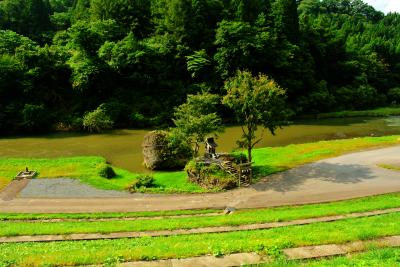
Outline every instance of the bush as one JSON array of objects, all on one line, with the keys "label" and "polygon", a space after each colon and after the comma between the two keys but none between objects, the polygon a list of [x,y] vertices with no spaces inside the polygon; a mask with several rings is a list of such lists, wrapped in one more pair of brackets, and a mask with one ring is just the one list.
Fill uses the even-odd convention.
[{"label": "bush", "polygon": [[392,103],[396,104],[400,103],[400,87],[396,87],[398,88],[393,88],[389,90],[388,95],[389,101]]},{"label": "bush", "polygon": [[22,111],[23,123],[25,130],[30,131],[42,131],[46,130],[50,128],[52,123],[50,118],[49,113],[44,106],[45,105],[36,105],[26,104],[23,109]]},{"label": "bush", "polygon": [[97,166],[98,172],[99,175],[104,178],[110,179],[115,177],[116,175],[116,174],[113,168],[109,165],[104,163],[105,164],[99,164],[101,165]]},{"label": "bush", "polygon": [[91,112],[86,113],[83,118],[83,127],[90,132],[101,132],[105,130],[110,129],[112,128],[114,123],[111,119],[107,114],[105,110],[104,105],[100,105],[97,109]]},{"label": "bush", "polygon": [[155,181],[153,176],[146,174],[142,174],[144,175],[139,175],[128,188],[128,190],[132,192],[136,192],[139,189],[148,188],[153,186]]},{"label": "bush", "polygon": [[200,163],[195,160],[192,160],[186,165],[185,170],[187,172],[190,182],[197,184],[203,188],[207,189],[218,190],[226,190],[235,188],[237,185],[237,178],[221,169],[217,164],[213,163],[210,164]]}]

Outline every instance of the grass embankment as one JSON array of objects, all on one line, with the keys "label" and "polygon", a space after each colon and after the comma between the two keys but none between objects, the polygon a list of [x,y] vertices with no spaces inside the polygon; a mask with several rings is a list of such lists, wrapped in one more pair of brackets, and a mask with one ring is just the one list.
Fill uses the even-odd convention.
[{"label": "grass embankment", "polygon": [[[94,221],[87,222],[83,221],[75,222],[43,222],[39,223],[25,222],[0,222],[0,236],[36,235],[55,234],[92,233],[102,233],[164,230],[189,229],[205,227],[234,226],[258,223],[288,221],[299,219],[348,214],[350,213],[361,212],[400,207],[400,193],[397,194],[390,194],[337,202],[318,204],[312,204],[300,206],[282,207],[266,209],[245,210],[241,210],[229,215],[199,217],[177,218],[152,219],[129,221],[118,220],[93,222]],[[63,218],[72,216],[60,214],[36,217],[33,215],[22,215],[22,218]],[[12,219],[19,218],[14,215],[1,214],[0,219]],[[202,211],[186,211],[186,214],[195,214]],[[164,214],[176,214],[172,211]],[[95,218],[100,218],[101,214],[97,214]],[[110,217],[105,214],[104,217]]]},{"label": "grass embankment", "polygon": [[307,225],[278,228],[266,230],[247,231],[213,234],[203,234],[162,237],[110,240],[54,242],[50,245],[45,243],[26,243],[0,244],[0,264],[11,263],[18,266],[38,266],[45,263],[52,266],[99,264],[117,259],[124,261],[144,260],[166,258],[177,258],[197,256],[209,254],[218,255],[254,251],[270,253],[275,253],[283,248],[348,242],[358,240],[367,240],[380,237],[400,234],[400,213],[346,220],[327,223],[318,223]]},{"label": "grass embankment", "polygon": [[399,165],[385,164],[379,164],[378,166],[382,168],[396,171],[400,171],[400,167]]},{"label": "grass embankment", "polygon": [[309,115],[301,116],[300,118],[304,119],[308,119],[312,118],[316,119],[335,118],[359,117],[380,117],[395,116],[400,115],[400,107],[381,107],[383,108],[378,108],[369,110],[355,111],[343,111],[326,113],[322,113],[314,115]]},{"label": "grass embankment", "polygon": [[[296,167],[301,165],[319,160],[344,154],[350,152],[368,148],[390,146],[388,145],[400,144],[400,136],[388,136],[384,137],[369,137],[341,140],[324,141],[311,143],[291,145],[283,147],[265,148],[255,149],[253,155],[255,172],[259,177]],[[0,158],[0,188],[10,182],[18,170],[22,170],[27,166],[31,169],[39,170],[39,174],[37,178],[56,177],[66,177],[78,179],[84,183],[89,184],[97,188],[112,190],[125,190],[138,175],[122,169],[114,168],[118,177],[111,179],[106,179],[98,176],[96,166],[105,162],[105,159],[100,157],[74,157],[72,158],[46,159],[16,159]],[[178,171],[176,172],[154,172],[155,184],[153,188],[146,189],[147,192],[163,192],[167,193],[178,192],[205,192],[199,186],[189,183],[185,171]]]}]

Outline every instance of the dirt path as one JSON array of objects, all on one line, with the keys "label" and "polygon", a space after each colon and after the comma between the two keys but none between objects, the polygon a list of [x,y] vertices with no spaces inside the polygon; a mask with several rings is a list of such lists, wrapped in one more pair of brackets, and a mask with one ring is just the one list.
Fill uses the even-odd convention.
[{"label": "dirt path", "polygon": [[358,252],[364,251],[370,248],[375,247],[400,247],[400,236],[392,236],[368,241],[357,241],[344,244],[336,244],[328,245],[312,246],[295,248],[285,249],[284,252],[287,257],[292,260],[299,259],[308,259],[325,257],[341,255]]},{"label": "dirt path", "polygon": [[24,236],[0,237],[0,243],[38,242],[70,241],[87,240],[114,239],[129,238],[152,237],[165,236],[188,235],[195,234],[218,233],[234,232],[238,231],[261,230],[270,229],[290,226],[305,225],[314,223],[329,222],[337,221],[352,218],[361,218],[400,212],[400,208],[392,208],[394,209],[378,210],[369,212],[353,213],[344,215],[330,216],[281,222],[274,222],[242,225],[236,226],[228,226],[210,227],[187,229],[166,230],[133,232],[118,232],[105,234],[99,233],[66,234],[58,235],[46,235]]},{"label": "dirt path", "polygon": [[40,199],[28,198],[22,199],[18,198],[8,201],[0,200],[0,212],[51,213],[64,212],[68,213],[79,212],[123,212],[213,208],[223,208],[229,206],[240,208],[255,208],[334,201],[394,192],[400,192],[400,172],[388,170],[377,167],[378,163],[400,163],[400,146],[387,148],[354,153],[335,158],[320,161],[264,178],[258,183],[249,188],[244,188],[222,193],[196,194],[188,195],[134,195],[123,198],[92,198]]},{"label": "dirt path", "polygon": [[4,201],[8,201],[13,199],[18,196],[19,193],[28,185],[31,180],[27,179],[22,179],[24,180],[15,180],[11,181],[3,191],[0,191],[0,200]]},{"label": "dirt path", "polygon": [[151,220],[174,219],[188,218],[211,217],[216,217],[224,214],[221,212],[217,212],[215,213],[194,214],[176,215],[155,216],[141,217],[125,217],[103,218],[87,218],[77,219],[69,218],[47,219],[12,219],[0,220],[0,222],[19,222],[40,223],[44,223],[67,222],[96,222],[119,221],[128,221],[147,220]]}]

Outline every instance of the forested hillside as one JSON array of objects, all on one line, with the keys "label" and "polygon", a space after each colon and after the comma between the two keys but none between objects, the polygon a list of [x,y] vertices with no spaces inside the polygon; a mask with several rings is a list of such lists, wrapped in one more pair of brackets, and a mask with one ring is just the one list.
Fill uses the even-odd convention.
[{"label": "forested hillside", "polygon": [[[388,105],[400,100],[400,14],[385,15],[359,0],[100,0],[0,0],[0,132],[5,133],[49,130],[55,125],[65,128],[80,128],[84,114],[99,107],[110,116],[116,127],[143,127],[168,125],[175,106],[184,102],[187,94],[205,90],[222,95],[224,82],[238,70],[249,70],[255,74],[263,73],[273,78],[286,89],[291,108],[298,114],[303,114],[348,109],[361,109]],[[230,115],[221,107],[220,113],[228,120]]]}]

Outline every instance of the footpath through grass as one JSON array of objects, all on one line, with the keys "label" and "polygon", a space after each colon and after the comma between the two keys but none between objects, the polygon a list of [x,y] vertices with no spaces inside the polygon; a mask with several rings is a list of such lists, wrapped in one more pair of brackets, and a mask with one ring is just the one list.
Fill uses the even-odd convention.
[{"label": "footpath through grass", "polygon": [[[55,235],[79,233],[101,233],[126,232],[168,230],[200,228],[204,227],[235,226],[259,223],[289,221],[293,220],[347,214],[358,212],[363,212],[400,207],[400,193],[397,193],[336,202],[319,204],[311,204],[299,206],[282,207],[266,209],[242,210],[229,215],[197,217],[173,218],[137,220],[131,221],[116,220],[108,221],[48,222],[33,223],[31,222],[0,222],[0,236],[39,235],[51,234]],[[4,219],[16,218],[15,215],[2,214],[0,217]],[[174,214],[172,211],[165,214]],[[40,218],[46,218],[43,214]],[[28,215],[26,218],[33,217]],[[186,214],[190,214],[189,210]],[[194,213],[197,211],[190,211]],[[59,215],[60,218],[64,217]]]},{"label": "footpath through grass", "polygon": [[37,220],[68,219],[76,220],[95,219],[119,219],[130,218],[149,217],[147,218],[156,217],[162,217],[188,215],[203,215],[213,213],[221,212],[220,210],[206,209],[200,209],[198,210],[184,210],[162,211],[154,211],[132,212],[111,212],[89,213],[53,213],[55,214],[35,213],[31,214],[25,213],[0,213],[0,221],[21,220],[29,220],[33,221]]},{"label": "footpath through grass", "polygon": [[[291,145],[283,147],[265,148],[255,149],[253,156],[255,173],[260,177],[299,166],[308,163],[327,158],[341,155],[346,153],[368,148],[381,147],[400,144],[400,136],[373,137],[369,137],[341,140],[324,141],[311,143]],[[118,168],[114,168],[118,177],[111,179],[106,179],[99,176],[97,166],[105,163],[105,159],[101,157],[73,157],[71,158],[45,159],[22,159],[0,158],[0,189],[10,182],[18,170],[23,170],[27,166],[31,169],[39,170],[39,174],[37,178],[53,178],[66,177],[78,179],[84,183],[88,184],[100,189],[115,190],[125,190],[139,174],[132,173],[126,170]],[[155,183],[154,187],[146,189],[146,192],[161,193],[187,193],[206,192],[202,188],[189,182],[185,171],[179,171],[175,172],[154,172]]]},{"label": "footpath through grass", "polygon": [[219,255],[253,251],[274,254],[284,248],[337,243],[343,243],[358,240],[367,240],[380,237],[400,234],[400,213],[345,220],[328,223],[320,223],[263,230],[234,232],[214,234],[205,234],[159,237],[147,237],[131,239],[84,241],[70,241],[50,243],[26,243],[0,244],[0,264],[12,263],[17,266],[38,266],[45,264],[53,266],[101,264],[105,262],[116,261],[126,261],[147,260],[167,258],[183,258],[210,254]]},{"label": "footpath through grass", "polygon": [[299,266],[320,267],[329,266],[333,267],[338,266],[366,266],[370,267],[374,266],[379,267],[389,267],[400,266],[400,248],[385,248],[381,249],[375,248],[363,253],[358,253],[345,256],[336,257],[325,259],[306,261],[277,261],[272,264],[260,265],[263,266],[270,266],[268,267],[277,266]]}]

